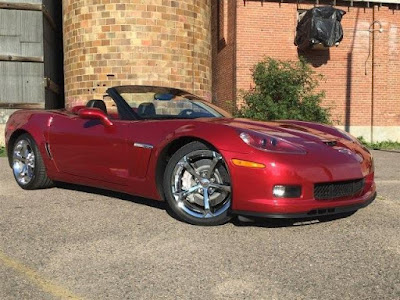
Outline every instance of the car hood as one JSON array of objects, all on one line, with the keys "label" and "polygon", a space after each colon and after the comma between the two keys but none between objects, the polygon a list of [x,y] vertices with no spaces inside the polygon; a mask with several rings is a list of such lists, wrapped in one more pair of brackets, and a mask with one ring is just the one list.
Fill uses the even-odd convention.
[{"label": "car hood", "polygon": [[326,165],[330,163],[336,164],[340,161],[345,168],[349,168],[355,162],[363,164],[365,169],[372,169],[372,159],[367,149],[356,142],[346,138],[338,131],[333,127],[321,124],[296,121],[281,121],[265,122],[246,119],[216,119],[208,122],[213,122],[233,128],[239,132],[242,130],[249,130],[270,135],[276,137],[281,138],[303,149],[312,158],[314,163],[320,162]]},{"label": "car hood", "polygon": [[232,128],[240,132],[242,130],[249,130],[260,133],[283,139],[302,148],[308,152],[315,153],[327,148],[346,148],[356,152],[365,151],[361,150],[362,146],[344,137],[333,127],[321,124],[296,121],[288,121],[284,120],[280,121],[272,121],[266,122],[247,119],[208,119],[207,122],[212,122],[220,125],[224,125]]},{"label": "car hood", "polygon": [[302,144],[302,141],[318,141],[326,143],[332,141],[336,141],[341,140],[341,138],[326,132],[287,121],[269,121],[271,122],[256,121],[248,119],[214,119],[212,122],[234,128],[238,130],[249,130],[270,135],[272,136],[281,138],[291,142]]}]

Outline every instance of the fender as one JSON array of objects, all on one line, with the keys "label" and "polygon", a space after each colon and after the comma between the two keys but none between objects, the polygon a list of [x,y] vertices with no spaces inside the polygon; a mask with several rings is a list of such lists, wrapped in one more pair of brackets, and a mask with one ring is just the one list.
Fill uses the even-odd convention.
[{"label": "fender", "polygon": [[54,174],[58,172],[52,159],[46,149],[46,145],[48,141],[48,135],[52,120],[53,112],[49,111],[18,111],[11,115],[9,120],[6,125],[6,143],[7,147],[13,147],[9,144],[15,137],[16,139],[15,133],[23,131],[31,135],[37,145],[49,176],[51,178],[53,173]]}]

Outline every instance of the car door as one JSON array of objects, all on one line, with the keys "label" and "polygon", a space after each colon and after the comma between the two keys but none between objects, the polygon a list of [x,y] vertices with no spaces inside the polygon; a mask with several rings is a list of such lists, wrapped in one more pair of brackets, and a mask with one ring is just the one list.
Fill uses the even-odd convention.
[{"label": "car door", "polygon": [[127,144],[129,133],[129,121],[112,120],[113,126],[105,126],[98,120],[93,120],[83,119],[76,115],[72,114],[62,114],[54,116],[50,126],[49,143],[51,154],[59,171],[68,174],[126,186],[129,173],[127,159]]}]

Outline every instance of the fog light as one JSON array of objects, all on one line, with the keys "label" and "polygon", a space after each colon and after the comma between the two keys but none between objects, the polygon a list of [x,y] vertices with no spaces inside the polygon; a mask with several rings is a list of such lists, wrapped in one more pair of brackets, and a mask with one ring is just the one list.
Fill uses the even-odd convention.
[{"label": "fog light", "polygon": [[279,198],[299,198],[301,195],[301,186],[283,185],[275,185],[273,189],[273,193],[274,197]]}]

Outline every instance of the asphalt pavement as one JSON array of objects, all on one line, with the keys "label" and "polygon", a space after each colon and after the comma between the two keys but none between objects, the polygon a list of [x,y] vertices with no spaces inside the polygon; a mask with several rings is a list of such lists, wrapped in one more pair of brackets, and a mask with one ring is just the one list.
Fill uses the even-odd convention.
[{"label": "asphalt pavement", "polygon": [[379,196],[373,204],[348,217],[326,222],[313,221],[291,222],[262,221],[250,222],[237,220],[219,227],[195,227],[175,220],[166,212],[164,204],[127,195],[68,185],[41,191],[24,191],[17,186],[5,158],[0,159],[0,299],[234,299],[400,299],[400,153],[373,151],[376,162],[376,178]]}]

